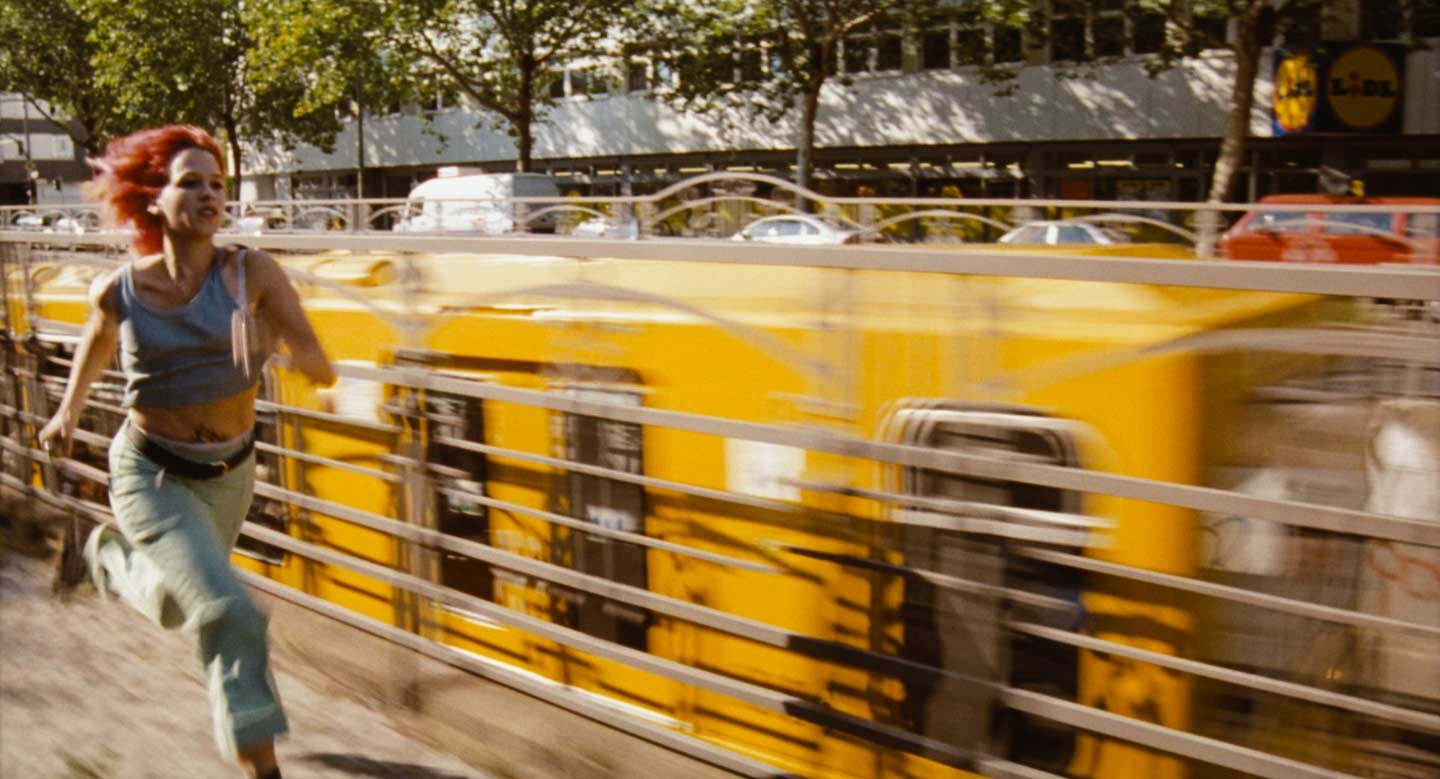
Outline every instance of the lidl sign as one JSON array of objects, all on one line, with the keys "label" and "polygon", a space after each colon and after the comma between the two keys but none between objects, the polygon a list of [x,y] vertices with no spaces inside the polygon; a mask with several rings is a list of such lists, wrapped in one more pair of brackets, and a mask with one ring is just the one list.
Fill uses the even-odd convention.
[{"label": "lidl sign", "polygon": [[1277,135],[1305,133],[1399,133],[1402,124],[1405,47],[1397,44],[1364,43],[1320,44],[1315,50],[1303,52],[1277,52],[1275,65],[1273,129]]}]

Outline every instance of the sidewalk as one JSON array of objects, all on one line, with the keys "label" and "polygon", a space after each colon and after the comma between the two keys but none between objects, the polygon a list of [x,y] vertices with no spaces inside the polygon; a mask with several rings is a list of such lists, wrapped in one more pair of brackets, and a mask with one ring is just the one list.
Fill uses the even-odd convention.
[{"label": "sidewalk", "polygon": [[[104,603],[86,586],[64,603],[49,596],[50,563],[0,546],[0,779],[221,779],[241,776],[239,769],[220,760],[214,749],[203,675],[185,635],[159,630],[117,602]],[[488,779],[495,775],[471,766],[424,743],[418,722],[402,712],[388,716],[373,709],[339,685],[324,679],[282,652],[277,652],[275,672],[294,732],[278,744],[286,779]]]},{"label": "sidewalk", "polygon": [[[286,779],[733,779],[735,774],[400,647],[284,601],[256,593],[263,609],[270,613],[272,664],[293,731],[277,745]],[[241,771],[219,759],[214,749],[204,678],[187,636],[158,629],[119,602],[103,602],[87,584],[63,602],[50,595],[51,555],[58,542],[41,537],[40,528],[56,521],[56,517],[21,519],[26,507],[9,514],[0,498],[0,779],[239,779]],[[746,776],[779,776],[763,768]]]}]

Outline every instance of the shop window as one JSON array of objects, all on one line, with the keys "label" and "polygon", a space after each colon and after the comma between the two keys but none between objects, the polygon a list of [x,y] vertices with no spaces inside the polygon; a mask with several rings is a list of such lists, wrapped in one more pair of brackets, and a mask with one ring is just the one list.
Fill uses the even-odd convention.
[{"label": "shop window", "polygon": [[[599,466],[626,473],[642,473],[642,430],[639,424],[566,413],[555,415],[564,458],[582,464]],[[610,529],[644,533],[645,495],[641,486],[600,476],[568,472],[562,478],[562,510],[570,516]],[[648,587],[646,548],[580,531],[570,531],[568,548],[558,550],[576,571],[643,588]],[[634,648],[646,649],[650,612],[588,593],[573,593],[561,621],[588,634]],[[629,391],[585,388],[564,390],[566,394],[580,399],[639,406],[641,396]]]},{"label": "shop window", "polygon": [[[996,599],[939,589],[917,577],[906,577],[902,614],[904,641],[901,653],[907,659],[1070,700],[1077,698],[1078,653],[1070,646],[1007,634],[998,628],[1003,613],[1012,618],[1064,627],[1064,617]],[[901,711],[906,724],[924,735],[964,748],[993,750],[1014,761],[1053,772],[1063,772],[1074,752],[1074,734],[1063,726],[1009,710],[992,702],[978,684],[953,679],[908,681]],[[954,406],[902,411],[897,429],[904,444],[1004,458],[1075,466],[1079,458],[1074,443],[1064,426],[1026,410],[1003,406]],[[978,535],[911,525],[905,528],[906,565],[983,583],[1050,594],[1079,604],[1079,572],[1007,555],[1008,540],[1001,535]],[[1059,512],[1078,512],[1080,495],[1058,488],[959,475],[919,468],[902,469],[901,486],[905,494],[967,502]],[[1058,540],[1050,545],[1073,552],[1075,548]]]}]

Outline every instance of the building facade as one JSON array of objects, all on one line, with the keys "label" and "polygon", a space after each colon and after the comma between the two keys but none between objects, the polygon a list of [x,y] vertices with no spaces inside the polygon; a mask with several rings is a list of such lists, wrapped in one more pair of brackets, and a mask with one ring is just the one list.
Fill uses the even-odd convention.
[{"label": "building facade", "polygon": [[[869,30],[844,41],[839,66],[846,77],[826,84],[817,121],[813,186],[823,193],[905,196],[1040,197],[1193,201],[1205,197],[1224,126],[1235,63],[1227,50],[1204,52],[1152,77],[1146,70],[1158,45],[1154,26],[1125,14],[1121,2],[1112,18],[1093,14],[1069,29],[1064,18],[1052,19],[1052,38],[1039,49],[957,21],[921,29]],[[1410,48],[1395,42],[1401,31],[1384,27],[1358,2],[1324,14],[1324,44],[1308,52],[1264,52],[1237,197],[1252,199],[1275,192],[1313,192],[1338,175],[1371,195],[1440,195],[1440,36]],[[729,170],[792,176],[797,132],[793,116],[774,123],[739,112],[684,113],[652,95],[654,83],[670,76],[658,63],[636,56],[619,62],[576,62],[552,89],[558,103],[535,128],[534,170],[554,175],[568,194],[642,194],[696,173]],[[513,171],[517,151],[500,123],[462,104],[366,118],[363,192],[369,197],[401,197],[444,165]],[[357,193],[357,137],[352,123],[328,155],[314,148],[257,150],[249,156],[245,198],[345,198]],[[1109,63],[1081,72],[1065,63],[1065,30],[1089,41],[1107,19],[1114,23]],[[1018,76],[1002,94],[982,78],[975,57],[994,63],[1017,58]],[[1331,108],[1352,85],[1358,96],[1349,112]],[[1303,92],[1312,92],[1308,115]]]},{"label": "building facade", "polygon": [[43,103],[37,106],[20,95],[0,93],[0,205],[56,205],[81,202],[80,184],[89,178],[89,171],[84,162],[84,154],[64,128],[43,117],[50,110]]}]

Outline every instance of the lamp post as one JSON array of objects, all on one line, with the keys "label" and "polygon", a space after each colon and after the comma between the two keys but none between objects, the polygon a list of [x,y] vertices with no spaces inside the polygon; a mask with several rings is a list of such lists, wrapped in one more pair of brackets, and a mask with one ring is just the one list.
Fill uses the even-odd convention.
[{"label": "lamp post", "polygon": [[29,100],[22,94],[21,98],[22,112],[22,130],[24,137],[25,168],[27,175],[27,204],[34,206],[38,198],[38,190],[37,186],[38,172],[35,167],[32,156],[32,143],[29,119]]}]

